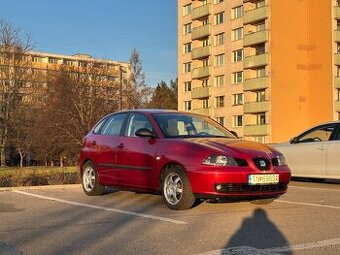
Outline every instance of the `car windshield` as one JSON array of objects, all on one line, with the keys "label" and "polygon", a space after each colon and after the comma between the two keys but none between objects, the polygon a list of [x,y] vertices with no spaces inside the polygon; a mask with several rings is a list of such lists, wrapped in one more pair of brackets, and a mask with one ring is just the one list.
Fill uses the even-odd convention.
[{"label": "car windshield", "polygon": [[222,137],[231,138],[235,139],[236,137],[231,133],[216,122],[208,117],[198,115],[181,113],[182,114],[174,113],[158,113],[153,115],[161,129],[166,138],[189,137]]}]

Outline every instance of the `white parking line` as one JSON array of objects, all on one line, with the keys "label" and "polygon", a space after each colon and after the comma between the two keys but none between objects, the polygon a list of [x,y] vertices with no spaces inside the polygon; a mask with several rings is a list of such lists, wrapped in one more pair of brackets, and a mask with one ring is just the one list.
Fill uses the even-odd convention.
[{"label": "white parking line", "polygon": [[197,255],[230,255],[234,254],[243,255],[250,255],[248,254],[257,255],[266,255],[281,254],[285,252],[289,252],[298,250],[302,250],[334,246],[340,245],[340,238],[331,239],[306,243],[297,244],[271,248],[263,249],[253,248],[255,247],[243,246],[233,247],[210,251],[198,254]]},{"label": "white parking line", "polygon": [[340,207],[338,206],[334,206],[318,204],[310,203],[299,202],[295,202],[283,200],[275,200],[275,202],[291,204],[301,205],[308,206],[319,207],[324,208],[335,209],[340,210]]},{"label": "white parking line", "polygon": [[78,206],[90,208],[107,211],[112,212],[140,217],[156,220],[168,222],[176,224],[189,224],[186,222],[172,219],[168,218],[162,217],[146,214],[128,211],[117,209],[92,205],[81,203],[50,197],[39,195],[17,190],[13,190],[12,192],[18,193],[24,195],[30,196],[42,199],[68,204]]},{"label": "white parking line", "polygon": [[340,192],[340,190],[333,189],[317,188],[311,187],[307,187],[295,186],[289,185],[289,188],[294,188],[309,189],[318,190],[329,191],[336,192]]}]

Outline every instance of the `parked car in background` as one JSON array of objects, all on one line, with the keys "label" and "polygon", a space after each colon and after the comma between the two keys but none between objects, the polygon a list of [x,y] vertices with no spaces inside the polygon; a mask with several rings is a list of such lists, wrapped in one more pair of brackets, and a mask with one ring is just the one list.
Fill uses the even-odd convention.
[{"label": "parked car in background", "polygon": [[318,125],[293,138],[288,142],[277,144],[272,144],[273,147],[282,152],[285,156],[292,172],[292,177],[302,177],[319,179],[320,180],[328,178],[333,179],[340,179],[340,121],[335,122],[330,122]]},{"label": "parked car in background", "polygon": [[205,116],[183,112],[163,110],[135,110],[110,114],[99,121],[84,139],[80,157],[80,167],[83,190],[88,195],[101,195],[104,191],[106,185],[122,189],[152,192],[161,194],[166,205],[173,209],[187,209],[192,207],[197,199],[215,199],[229,197],[271,199],[278,197],[286,192],[291,175],[283,155],[269,146],[253,142],[238,139],[230,132],[213,120]]}]

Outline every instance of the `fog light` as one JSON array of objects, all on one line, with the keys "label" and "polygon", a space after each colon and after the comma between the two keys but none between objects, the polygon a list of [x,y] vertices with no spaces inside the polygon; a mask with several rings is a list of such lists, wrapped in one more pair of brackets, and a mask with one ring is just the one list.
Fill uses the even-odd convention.
[{"label": "fog light", "polygon": [[224,187],[220,184],[217,184],[219,185],[215,185],[217,186],[215,187],[217,191],[221,191],[223,188]]}]

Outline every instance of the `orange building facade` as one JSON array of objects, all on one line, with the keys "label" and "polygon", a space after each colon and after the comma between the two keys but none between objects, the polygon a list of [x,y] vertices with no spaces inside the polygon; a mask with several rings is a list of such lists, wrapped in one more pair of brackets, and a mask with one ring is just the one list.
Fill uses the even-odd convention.
[{"label": "orange building facade", "polygon": [[283,1],[275,0],[178,0],[178,84],[179,110],[190,111],[210,116],[228,128],[235,131],[243,138],[265,143],[286,141],[305,129],[322,122],[339,119],[340,107],[339,97],[340,85],[340,23],[340,8],[337,0],[287,0]]}]

